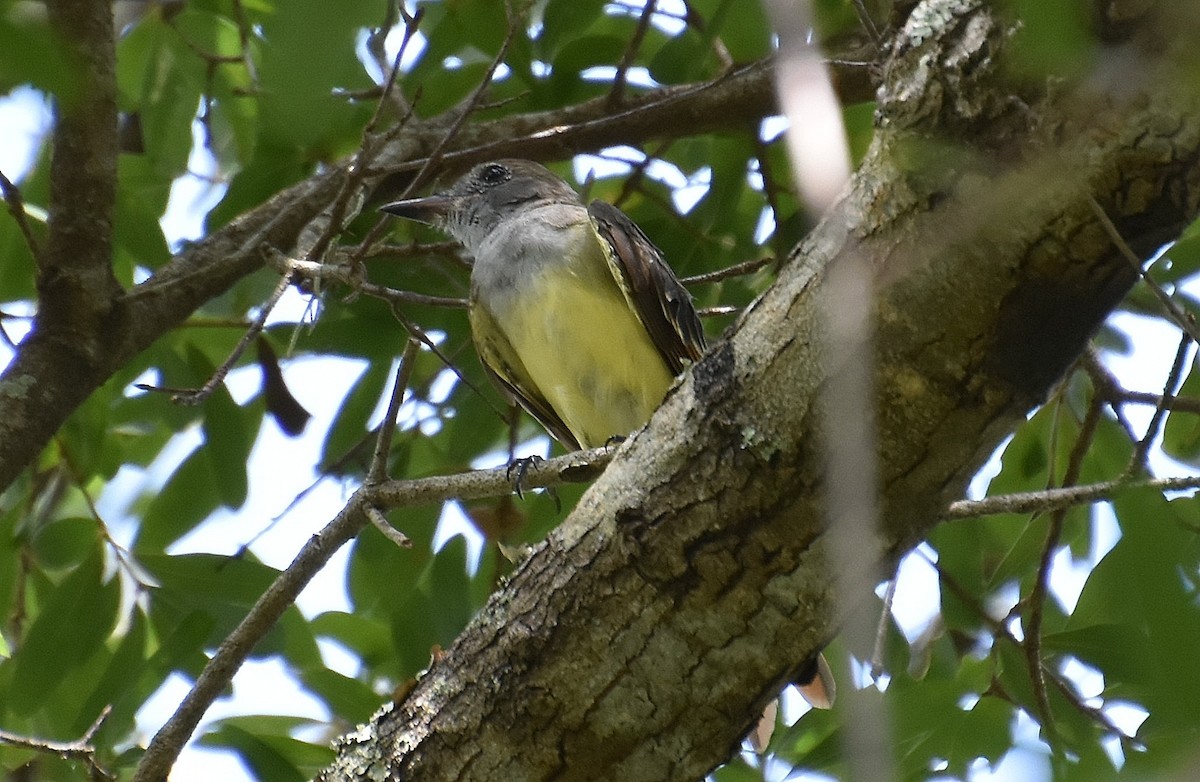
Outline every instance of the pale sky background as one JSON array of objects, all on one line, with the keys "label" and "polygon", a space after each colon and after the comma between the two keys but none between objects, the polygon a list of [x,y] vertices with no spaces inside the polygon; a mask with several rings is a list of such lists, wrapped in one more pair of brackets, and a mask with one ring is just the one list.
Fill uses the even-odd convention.
[{"label": "pale sky background", "polygon": [[[318,478],[313,471],[333,413],[366,364],[335,358],[284,361],[284,373],[290,389],[313,417],[301,438],[286,438],[269,418],[262,426],[249,466],[249,496],[242,509],[221,512],[171,548],[171,553],[200,552],[231,554],[268,526],[252,547],[255,555],[272,567],[285,568],[306,540],[337,514],[355,487],[332,479],[323,481],[277,524],[270,522]],[[319,701],[309,697],[277,660],[246,664],[234,679],[234,696],[216,701],[204,723],[235,714],[287,714],[325,722],[330,716]],[[1111,357],[1108,365],[1128,388],[1160,393],[1177,346],[1177,332],[1160,321],[1120,314],[1113,322],[1131,336],[1137,354]],[[0,99],[0,170],[19,183],[50,124],[45,104],[33,90],[19,89]],[[148,471],[124,468],[100,498],[99,509],[120,540],[130,540],[136,522],[127,515],[129,504],[142,493],[159,487],[201,439],[195,428],[179,436]],[[224,190],[206,180],[215,173],[214,161],[197,146],[189,166],[197,175],[177,180],[162,226],[172,246],[201,236],[202,216],[222,197]],[[893,612],[910,639],[918,636],[937,611],[938,582],[932,569],[918,556],[909,555],[902,568]],[[1013,727],[1018,744],[994,770],[981,763],[968,778],[975,782],[1031,782],[1050,778],[1045,746],[1037,738],[1037,726],[1022,716]],[[1051,582],[1053,592],[1068,611],[1074,606],[1090,567],[1117,542],[1119,533],[1111,512],[1105,506],[1096,515],[1095,549],[1084,563],[1073,564],[1065,551],[1055,559]],[[230,782],[250,778],[239,760],[229,753],[191,747],[184,751],[170,778],[175,782],[221,779]],[[345,547],[300,596],[299,607],[309,617],[328,610],[349,610],[343,579],[349,547]],[[139,711],[139,724],[148,736],[166,720],[190,685],[175,675]],[[688,178],[672,166],[652,166],[651,175],[681,189],[677,202],[688,208],[706,192],[707,171]],[[466,536],[476,557],[482,541],[460,514],[447,512],[439,528],[437,546],[457,533]],[[259,388],[257,369],[233,371],[227,383],[235,399],[242,404]],[[1077,662],[1065,670],[1088,698],[1103,690],[1103,676]],[[349,676],[356,673],[355,658],[333,643],[321,641],[321,651],[329,666]],[[295,322],[302,318],[307,302],[292,289],[273,313],[272,322]],[[1131,734],[1146,716],[1139,707],[1115,705],[1107,709],[1111,718]],[[581,177],[589,168],[601,175],[620,172],[625,168],[609,159],[583,156],[575,165]],[[1187,470],[1156,451],[1152,463],[1159,475],[1188,475]],[[995,458],[971,486],[971,497],[979,497],[999,464]],[[1149,406],[1125,409],[1134,425],[1144,429],[1153,411]],[[785,697],[785,714],[791,722],[806,708],[797,696]],[[14,338],[22,334],[16,320],[6,324]],[[632,160],[640,158],[638,151],[625,149],[618,154]],[[405,338],[398,324],[395,337],[398,354]],[[764,131],[771,136],[783,128],[779,119]],[[0,346],[0,365],[7,364],[11,354]],[[21,309],[0,301],[8,314],[21,314]],[[544,453],[549,445],[544,438],[531,446]],[[772,774],[781,778],[787,769],[772,767]],[[769,222],[757,227],[760,235],[771,229]]]}]

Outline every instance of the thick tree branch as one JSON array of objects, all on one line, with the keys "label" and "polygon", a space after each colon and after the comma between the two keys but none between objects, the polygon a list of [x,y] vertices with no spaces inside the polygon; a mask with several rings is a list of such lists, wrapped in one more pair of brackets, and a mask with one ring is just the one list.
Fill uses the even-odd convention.
[{"label": "thick tree branch", "polygon": [[929,531],[989,453],[1074,361],[1099,323],[1136,278],[1089,204],[1095,198],[1131,246],[1140,251],[1175,233],[1196,214],[1200,193],[1200,118],[1196,95],[1169,66],[1169,54],[1189,39],[1186,26],[1150,18],[1130,21],[1123,51],[1141,54],[1136,66],[1123,71],[1120,93],[1097,89],[1098,82],[1014,84],[1004,61],[1014,33],[979,0],[931,0],[918,6],[891,48],[875,143],[848,193],[812,234],[772,287],[670,395],[645,432],[629,441],[572,514],[522,566],[408,696],[344,742],[324,780],[349,780],[371,772],[402,779],[696,779],[730,755],[770,698],[836,630],[840,620],[826,570],[819,493],[823,478],[818,392],[842,358],[824,353],[815,299],[825,268],[850,252],[869,258],[877,274],[878,411],[884,528],[877,539],[863,540],[860,570],[842,574],[842,583],[870,587],[870,573],[888,566]]},{"label": "thick tree branch", "polygon": [[[292,563],[272,583],[230,635],[226,637],[173,715],[152,738],[133,776],[134,782],[151,782],[166,778],[173,764],[213,701],[226,689],[257,643],[269,632],[289,606],[342,545],[354,538],[368,522],[370,513],[380,514],[379,508],[402,508],[452,499],[467,500],[511,494],[513,481],[504,467],[453,475],[411,480],[369,482],[351,497],[342,510],[298,552]],[[532,464],[522,477],[524,488],[543,488],[591,479],[610,459],[609,449],[601,447]],[[376,462],[387,454],[387,448],[376,448]],[[407,366],[411,366],[414,342],[410,341]],[[379,441],[391,438],[381,431]],[[396,383],[402,394],[405,385]]]},{"label": "thick tree branch", "polygon": [[[116,195],[117,139],[114,36],[111,4],[76,0],[53,0],[47,4],[50,24],[56,33],[70,70],[63,93],[58,96],[50,171],[51,201],[47,242],[36,252],[39,304],[32,331],[20,347],[18,357],[0,379],[0,465],[12,455],[22,466],[47,443],[65,416],[45,416],[40,413],[46,406],[70,412],[95,388],[94,374],[104,365],[105,338],[116,326],[114,303],[121,290],[111,270],[114,207]],[[7,472],[0,466],[0,486],[7,486],[16,471]],[[51,384],[51,378],[66,380]]]}]

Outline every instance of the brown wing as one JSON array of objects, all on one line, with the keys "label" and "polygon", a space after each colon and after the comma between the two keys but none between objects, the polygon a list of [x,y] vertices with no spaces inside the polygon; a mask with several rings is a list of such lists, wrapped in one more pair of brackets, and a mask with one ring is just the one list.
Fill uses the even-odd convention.
[{"label": "brown wing", "polygon": [[490,312],[476,299],[468,310],[476,347],[485,371],[505,393],[515,400],[549,432],[569,450],[579,450],[580,446],[563,421],[555,412],[538,389],[524,365]]},{"label": "brown wing", "polygon": [[610,249],[609,261],[626,297],[635,310],[658,350],[673,373],[678,375],[688,364],[699,360],[705,349],[704,334],[691,297],[664,260],[661,253],[632,220],[617,208],[602,201],[593,201],[588,209],[598,234]]}]

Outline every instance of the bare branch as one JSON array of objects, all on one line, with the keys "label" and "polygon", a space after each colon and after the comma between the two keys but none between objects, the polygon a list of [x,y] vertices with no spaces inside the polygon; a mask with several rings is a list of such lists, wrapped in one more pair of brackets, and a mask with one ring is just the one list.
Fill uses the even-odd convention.
[{"label": "bare branch", "polygon": [[617,66],[617,70],[613,80],[613,85],[609,95],[609,106],[615,108],[623,102],[626,83],[629,69],[634,61],[650,25],[657,4],[656,0],[646,0],[634,32]]},{"label": "bare branch", "polygon": [[81,762],[85,765],[93,782],[107,782],[117,778],[99,764],[96,755],[96,750],[92,743],[94,737],[111,711],[112,706],[105,706],[97,718],[79,739],[67,742],[57,741],[21,735],[0,729],[0,743],[44,753],[58,756],[67,760],[73,760]]},{"label": "bare branch", "polygon": [[998,514],[1025,514],[1037,512],[1046,512],[1069,507],[1113,500],[1125,492],[1148,488],[1164,491],[1180,491],[1200,488],[1200,476],[1128,480],[1115,480],[1098,483],[1039,491],[999,495],[978,500],[962,500],[951,503],[940,517],[946,520],[960,520]]},{"label": "bare branch", "polygon": [[29,224],[24,202],[19,188],[6,176],[0,171],[0,190],[14,220],[36,262],[40,264],[38,258],[40,254],[37,241]]},{"label": "bare branch", "polygon": [[[150,742],[133,775],[133,782],[158,782],[164,779],[209,706],[223,691],[259,641],[265,636],[308,583],[341,547],[355,536],[369,520],[365,508],[394,508],[454,499],[474,499],[512,494],[512,486],[505,467],[453,475],[403,481],[388,481],[360,488],[332,521],[309,539],[286,570],[280,573],[235,629],[222,642],[170,719],[163,725]],[[611,459],[612,453],[605,447],[572,453],[531,466],[523,478],[525,488],[543,488],[563,483],[589,480]]]},{"label": "bare branch", "polygon": [[[1024,650],[1039,716],[1049,744],[1057,749],[1058,735],[1047,692],[1041,650],[1041,629],[1044,614],[1043,610],[1048,588],[1051,565],[1058,550],[1067,508],[1059,508],[1052,512],[1034,581],[1026,604],[1028,611],[1024,619],[1025,639]],[[1097,394],[1092,399],[1069,457],[1062,483],[1063,487],[1072,486],[1077,482],[1085,456],[1092,443],[1101,415],[1103,400]],[[1065,406],[1059,395],[1056,412],[1062,412]],[[1053,464],[1055,453],[1051,448],[1051,460]]]},{"label": "bare branch", "polygon": [[1179,328],[1191,337],[1192,341],[1200,343],[1200,332],[1193,316],[1183,310],[1144,270],[1141,259],[1134,252],[1102,206],[1093,197],[1089,203],[1101,224],[1120,253],[1137,273],[1141,281],[1145,284],[1160,303],[1164,311]]},{"label": "bare branch", "polygon": [[386,479],[388,459],[399,413],[409,381],[420,344],[416,339],[409,337],[397,370],[387,411],[380,425],[373,457],[366,481],[371,486]]},{"label": "bare branch", "polygon": [[1158,436],[1166,416],[1167,404],[1174,399],[1174,394],[1180,384],[1193,340],[1186,331],[1181,336],[1180,343],[1161,396],[1161,402],[1157,404],[1151,420],[1143,437],[1138,443],[1127,470],[1128,474],[1133,475],[1145,469],[1150,448]]}]

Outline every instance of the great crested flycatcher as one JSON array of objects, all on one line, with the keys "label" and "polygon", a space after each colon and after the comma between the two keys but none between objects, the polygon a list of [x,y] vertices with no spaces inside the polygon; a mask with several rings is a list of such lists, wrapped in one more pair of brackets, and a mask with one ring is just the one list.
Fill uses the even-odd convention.
[{"label": "great crested flycatcher", "polygon": [[485,368],[526,410],[568,448],[595,447],[644,425],[661,401],[676,374],[705,351],[704,335],[691,299],[655,247],[626,215],[607,203],[596,201],[586,208],[570,185],[542,166],[527,160],[502,160],[476,166],[444,193],[387,204],[382,211],[437,225],[463,244],[473,257],[469,315],[474,341]]},{"label": "great crested flycatcher", "polygon": [[[676,375],[702,355],[706,342],[691,297],[646,235],[619,209],[599,200],[585,206],[570,185],[538,163],[519,159],[506,159],[476,165],[443,193],[385,204],[384,212],[438,226],[464,245],[474,259],[468,312],[475,346],[488,373],[559,441],[569,448],[594,447],[641,427],[659,405]],[[811,661],[800,685],[806,697],[816,706],[832,701],[832,680],[822,657]]]}]

